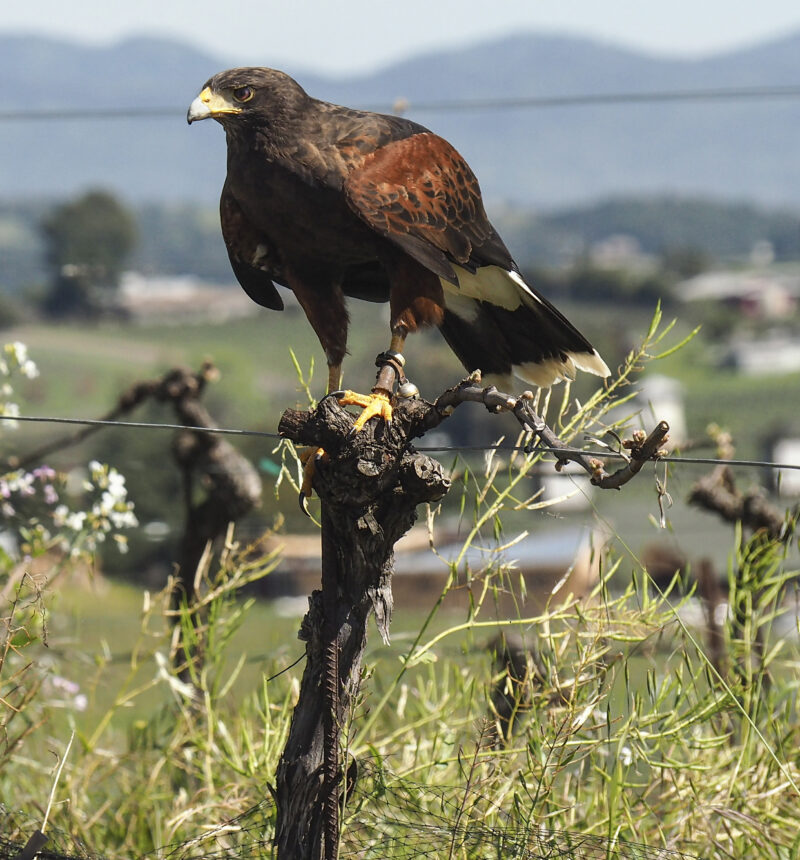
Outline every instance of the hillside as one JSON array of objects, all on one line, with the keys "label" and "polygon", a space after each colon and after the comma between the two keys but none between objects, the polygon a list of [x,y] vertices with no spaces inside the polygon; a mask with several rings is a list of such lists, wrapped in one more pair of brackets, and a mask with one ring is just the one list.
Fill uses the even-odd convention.
[{"label": "hillside", "polygon": [[797,211],[762,208],[749,203],[672,196],[606,199],[587,206],[565,208],[537,215],[519,210],[505,210],[498,213],[496,224],[522,267],[567,263],[594,244],[619,235],[634,238],[643,253],[658,256],[666,252],[692,249],[703,253],[708,259],[724,262],[746,260],[758,242],[768,242],[777,260],[800,260],[800,217]]},{"label": "hillside", "polygon": [[[312,94],[339,102],[388,109],[397,97],[407,97],[412,105],[409,115],[450,138],[473,163],[489,200],[541,207],[576,204],[612,195],[674,193],[750,199],[769,204],[800,205],[800,113],[797,99],[613,105],[572,108],[432,111],[412,108],[414,104],[482,98],[680,90],[800,84],[800,35],[698,60],[654,58],[626,49],[582,39],[522,34],[511,37],[427,54],[357,77],[327,80],[290,68]],[[89,186],[106,185],[131,200],[215,200],[224,170],[224,138],[212,123],[188,128],[184,120],[186,107],[209,74],[237,63],[237,57],[213,57],[172,41],[144,38],[130,39],[108,47],[91,47],[48,38],[0,37],[0,112],[57,109],[175,110],[164,117],[24,121],[8,119],[0,123],[0,187],[6,197],[61,196]]]}]

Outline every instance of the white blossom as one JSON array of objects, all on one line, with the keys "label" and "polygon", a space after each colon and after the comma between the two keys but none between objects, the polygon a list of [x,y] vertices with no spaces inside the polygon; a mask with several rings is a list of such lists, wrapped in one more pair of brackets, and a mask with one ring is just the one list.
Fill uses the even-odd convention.
[{"label": "white blossom", "polygon": [[84,511],[75,511],[67,514],[64,519],[64,525],[68,528],[76,532],[80,532],[84,527],[87,517],[87,513]]},{"label": "white blossom", "polygon": [[12,356],[19,365],[28,359],[27,348],[25,344],[19,341],[15,341],[6,345],[5,349],[8,354]]},{"label": "white blossom", "polygon": [[20,371],[22,375],[29,379],[33,379],[39,377],[39,371],[37,366],[32,360],[28,359],[20,365]]},{"label": "white blossom", "polygon": [[10,420],[4,420],[2,427],[9,429],[16,429],[18,426],[18,422],[13,419],[20,415],[18,404],[8,401],[4,402],[0,402],[0,415],[10,417]]},{"label": "white blossom", "polygon": [[[48,466],[42,466],[30,472],[20,470],[0,475],[0,512],[6,518],[25,519],[26,506],[20,503],[21,497],[32,497],[37,504],[36,519],[29,520],[28,527],[36,523],[33,532],[41,541],[53,541],[74,557],[93,550],[110,535],[121,553],[128,550],[126,538],[116,532],[138,526],[133,503],[128,500],[125,478],[113,467],[93,459],[88,465],[88,477],[81,486],[87,495],[84,510],[73,510],[66,504],[60,502],[59,491],[64,479]],[[25,343],[17,341],[0,345],[0,415],[12,419],[20,414],[19,406],[8,399],[15,393],[9,380],[15,373],[32,380],[40,374],[37,366],[29,357]],[[54,539],[42,521],[42,517],[56,532]],[[0,429],[17,424],[7,420],[0,423]],[[46,510],[41,514],[41,502]]]},{"label": "white blossom", "polygon": [[6,344],[3,348],[3,353],[7,358],[0,360],[0,374],[8,376],[14,368],[19,371],[25,377],[31,379],[35,378],[40,374],[36,365],[28,356],[27,347],[24,343],[18,341]]}]

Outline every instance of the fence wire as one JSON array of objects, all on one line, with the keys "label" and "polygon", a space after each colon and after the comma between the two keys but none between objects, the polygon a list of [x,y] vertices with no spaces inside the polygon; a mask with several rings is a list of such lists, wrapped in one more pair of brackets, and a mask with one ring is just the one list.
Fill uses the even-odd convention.
[{"label": "fence wire", "polygon": [[[502,110],[634,106],[646,104],[682,103],[726,103],[793,100],[800,97],[800,87],[796,84],[778,84],[762,86],[732,86],[712,88],[617,92],[605,92],[544,95],[415,101],[402,97],[389,101],[370,103],[354,106],[369,110],[404,114],[422,112],[482,112]],[[33,108],[0,110],[0,123],[48,121],[66,121],[73,123],[142,119],[184,120],[186,106],[165,106],[125,108],[113,107]]]},{"label": "fence wire", "polygon": [[[0,415],[0,421],[81,425],[89,427],[111,427],[127,429],[160,430],[186,430],[212,434],[260,437],[279,441],[285,438],[274,432],[218,427],[198,427],[179,424],[142,422],[46,416]],[[628,460],[627,455],[610,449],[592,450],[568,446],[554,448],[536,443],[533,447],[498,444],[482,445],[438,445],[434,446],[414,445],[416,450],[428,453],[470,453],[496,451],[501,452],[538,452],[570,454],[581,454],[585,456],[609,459]],[[708,457],[666,456],[657,458],[659,462],[682,465],[726,465],[732,467],[746,467],[777,470],[800,470],[800,463],[781,463],[769,461],[742,459],[724,459]]]}]

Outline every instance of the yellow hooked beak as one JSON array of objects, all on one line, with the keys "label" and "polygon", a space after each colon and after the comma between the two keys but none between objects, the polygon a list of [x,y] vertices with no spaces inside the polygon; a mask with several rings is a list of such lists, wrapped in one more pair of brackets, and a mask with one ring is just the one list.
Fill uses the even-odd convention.
[{"label": "yellow hooked beak", "polygon": [[192,102],[187,113],[187,122],[190,123],[227,114],[238,114],[243,110],[240,106],[230,101],[220,94],[214,92],[207,86]]}]

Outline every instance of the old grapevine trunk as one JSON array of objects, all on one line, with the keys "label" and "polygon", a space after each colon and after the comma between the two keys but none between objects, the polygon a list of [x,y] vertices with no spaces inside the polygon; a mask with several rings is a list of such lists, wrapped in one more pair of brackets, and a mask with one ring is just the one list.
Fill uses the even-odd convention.
[{"label": "old grapevine trunk", "polygon": [[362,433],[351,434],[353,418],[330,396],[311,413],[288,410],[281,419],[280,433],[294,441],[324,448],[328,459],[319,464],[313,483],[322,503],[322,590],[313,592],[299,635],[306,643],[306,664],[298,702],[276,776],[278,857],[287,860],[336,856],[340,785],[340,731],[358,694],[368,618],[374,612],[379,632],[388,644],[392,604],[391,582],[394,543],[413,525],[418,504],[439,500],[450,486],[438,462],[409,449],[409,440],[419,434],[430,417],[430,405],[420,401],[400,401],[390,426],[374,421]]}]

